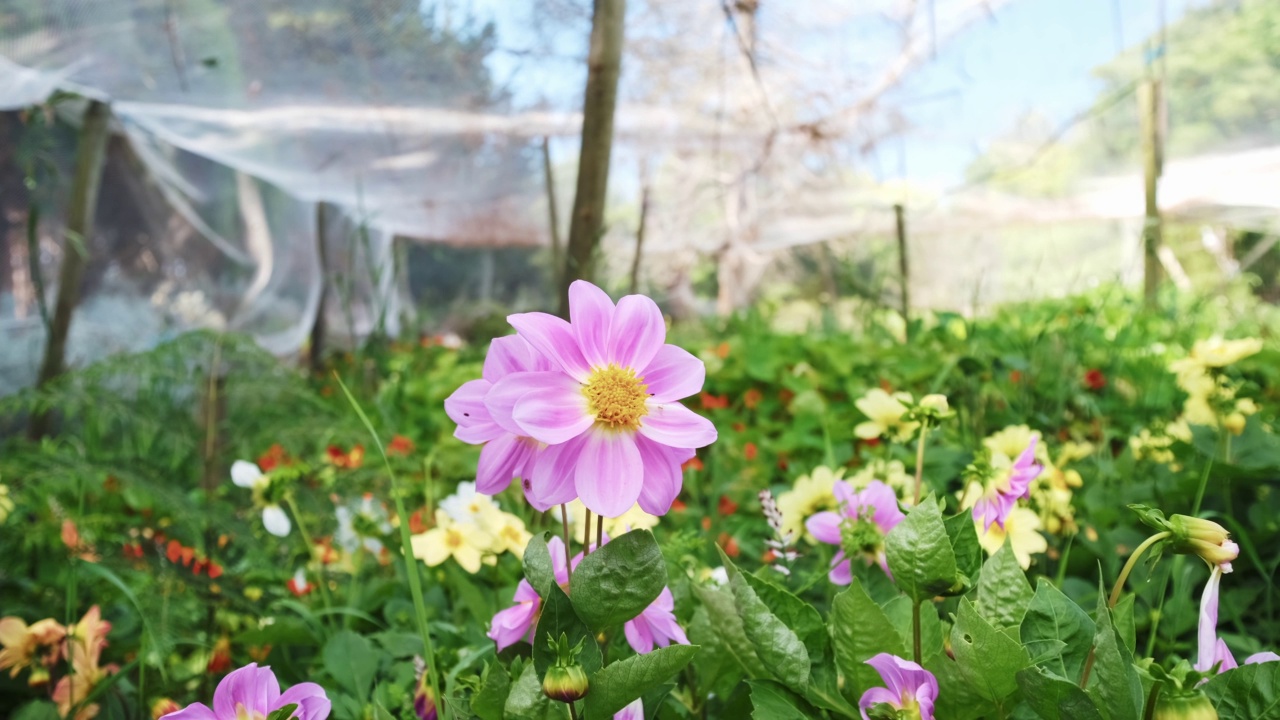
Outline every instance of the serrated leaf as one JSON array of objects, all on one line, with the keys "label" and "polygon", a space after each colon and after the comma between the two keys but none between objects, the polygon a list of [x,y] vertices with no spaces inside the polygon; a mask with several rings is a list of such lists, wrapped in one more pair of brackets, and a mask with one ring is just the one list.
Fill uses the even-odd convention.
[{"label": "serrated leaf", "polygon": [[938,595],[955,591],[959,579],[956,558],[936,501],[931,495],[909,511],[906,516],[885,538],[885,550],[890,570],[899,589],[918,602],[927,601]]},{"label": "serrated leaf", "polygon": [[866,661],[877,654],[884,652],[901,657],[907,657],[906,647],[884,610],[869,597],[858,579],[854,578],[848,589],[834,597],[831,614],[831,631],[837,667],[845,677],[845,697],[855,703],[867,689],[880,684],[880,675]]},{"label": "serrated leaf", "polygon": [[471,711],[482,720],[503,720],[504,714],[504,708],[511,690],[511,677],[507,670],[499,663],[495,662],[488,664],[481,685],[472,698],[471,703]]},{"label": "serrated leaf", "polygon": [[612,663],[590,677],[590,689],[585,699],[585,717],[589,720],[608,720],[633,701],[661,686],[684,668],[700,650],[699,646],[685,645],[673,645],[642,655],[636,655],[621,661]]},{"label": "serrated leaf", "polygon": [[773,677],[792,687],[802,687],[808,682],[810,659],[806,648],[794,631],[781,621],[759,597],[744,576],[721,550],[721,555],[730,580],[730,585],[738,615],[741,619],[744,633],[754,649],[757,656]]},{"label": "serrated leaf", "polygon": [[1042,577],[1038,582],[1036,591],[1027,607],[1020,632],[1021,640],[1033,656],[1041,653],[1037,650],[1031,650],[1033,646],[1039,647],[1050,641],[1059,641],[1065,644],[1057,658],[1049,657],[1042,661],[1056,675],[1070,679],[1079,678],[1092,645],[1096,629],[1094,622],[1084,610],[1046,579]]},{"label": "serrated leaf", "polygon": [[351,631],[343,630],[334,634],[325,645],[322,652],[325,670],[333,677],[349,692],[362,702],[367,699],[378,667],[378,658],[369,640],[365,637]]},{"label": "serrated leaf", "polygon": [[957,515],[946,518],[944,522],[948,535],[954,551],[958,571],[970,578],[977,577],[982,565],[983,554],[977,534],[971,512],[965,511]]},{"label": "serrated leaf", "polygon": [[757,654],[751,642],[746,635],[742,620],[738,614],[733,595],[726,590],[693,584],[693,590],[705,607],[708,619],[721,645],[749,677],[765,677],[770,673]]},{"label": "serrated leaf", "polygon": [[1107,596],[1100,585],[1095,623],[1096,627],[1094,642],[1095,650],[1095,661],[1086,691],[1093,699],[1097,707],[1111,720],[1137,720],[1141,717],[1144,703],[1141,681],[1133,665],[1132,656],[1121,640],[1113,624],[1111,614],[1106,604]]},{"label": "serrated leaf", "polygon": [[826,625],[819,613],[812,605],[786,590],[765,579],[750,574],[742,573],[744,578],[764,604],[798,636],[804,644],[811,658],[822,657],[829,643]]},{"label": "serrated leaf", "polygon": [[668,580],[665,562],[653,534],[647,530],[634,530],[614,539],[583,558],[571,575],[569,595],[578,615],[591,629],[598,632],[633,619],[642,612],[658,597]]},{"label": "serrated leaf", "polygon": [[552,701],[543,693],[538,673],[532,665],[527,665],[511,689],[504,710],[506,720],[563,720],[569,718],[569,712],[566,704]]},{"label": "serrated leaf", "polygon": [[[933,656],[944,651],[944,633],[938,613],[931,602],[921,605],[921,638],[922,658],[926,661]],[[883,606],[883,610],[902,638],[903,647],[912,647],[914,638],[914,621],[912,615],[913,603],[909,598],[899,595]]]},{"label": "serrated leaf", "polygon": [[1211,679],[1203,688],[1217,710],[1219,720],[1280,720],[1280,662],[1262,662],[1243,666],[1223,673]]},{"label": "serrated leaf", "polygon": [[979,614],[997,628],[1019,627],[1034,593],[1013,552],[1009,539],[1006,537],[1005,543],[983,564],[977,592],[976,605]]},{"label": "serrated leaf", "polygon": [[1030,664],[1030,659],[1022,645],[1005,633],[996,628],[979,615],[975,607],[967,598],[961,598],[955,623],[951,633],[951,644],[959,670],[973,685],[980,696],[997,704],[1018,690],[1016,674]]},{"label": "serrated leaf", "polygon": [[1039,668],[1027,668],[1017,674],[1018,683],[1023,692],[1023,697],[1029,706],[1044,720],[1103,720],[1103,716],[1087,693],[1075,684],[1061,677],[1047,673]]},{"label": "serrated leaf", "polygon": [[810,720],[812,715],[802,711],[798,705],[804,703],[787,689],[771,681],[758,679],[749,681],[751,693],[752,720]]},{"label": "serrated leaf", "polygon": [[588,676],[602,667],[602,655],[594,635],[586,625],[576,614],[573,606],[559,585],[552,584],[543,600],[541,612],[535,632],[533,646],[533,662],[539,679],[544,676],[548,667],[555,662],[556,656],[548,641],[548,636],[558,639],[563,633],[572,647],[585,638],[584,648],[578,658]]}]

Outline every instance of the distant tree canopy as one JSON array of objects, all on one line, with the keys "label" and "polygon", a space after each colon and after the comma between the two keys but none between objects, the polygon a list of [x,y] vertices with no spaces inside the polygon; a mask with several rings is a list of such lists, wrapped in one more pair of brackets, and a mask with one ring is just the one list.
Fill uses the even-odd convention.
[{"label": "distant tree canopy", "polygon": [[1220,0],[1206,7],[1193,9],[1165,29],[1163,50],[1158,33],[1094,70],[1104,84],[1088,120],[1058,143],[1045,147],[1055,132],[1046,119],[1033,113],[1019,119],[1011,131],[991,143],[986,152],[967,168],[970,179],[985,179],[991,186],[1026,195],[1047,196],[1063,194],[1081,177],[1126,170],[1136,171],[1140,166],[1138,108],[1131,89],[1142,79],[1163,74],[1168,116],[1165,156],[1174,157],[1211,151],[1239,149],[1273,142],[1280,137],[1280,4],[1271,0]]}]

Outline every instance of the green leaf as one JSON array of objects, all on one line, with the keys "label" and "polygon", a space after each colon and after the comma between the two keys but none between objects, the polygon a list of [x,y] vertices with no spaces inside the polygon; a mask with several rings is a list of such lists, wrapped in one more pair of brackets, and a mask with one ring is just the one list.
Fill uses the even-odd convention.
[{"label": "green leaf", "polygon": [[1123,596],[1112,610],[1111,615],[1117,632],[1125,648],[1132,654],[1136,652],[1136,630],[1134,614],[1134,607],[1136,598],[1135,594],[1130,593]]},{"label": "green leaf", "polygon": [[399,659],[411,658],[416,655],[423,655],[424,653],[421,637],[413,633],[390,631],[374,633],[371,637],[394,658]]},{"label": "green leaf", "polygon": [[695,584],[691,586],[706,609],[708,619],[715,632],[717,640],[749,677],[766,677],[770,673],[757,654],[751,641],[747,638],[742,620],[739,616],[731,593],[726,590]]},{"label": "green leaf", "polygon": [[1004,543],[982,567],[976,599],[976,606],[979,614],[997,628],[1020,627],[1034,593],[1012,550],[1008,537]]},{"label": "green leaf", "polygon": [[362,703],[368,698],[378,666],[378,658],[368,638],[348,630],[343,630],[334,634],[325,645],[322,652],[325,670],[346,690],[354,696]]},{"label": "green leaf", "polygon": [[471,699],[471,711],[482,720],[503,720],[504,714],[504,708],[511,690],[511,678],[506,668],[499,663],[488,663],[479,688]]},{"label": "green leaf", "polygon": [[567,704],[552,701],[543,693],[539,675],[533,665],[527,665],[518,679],[512,687],[504,708],[504,715],[507,720],[561,720],[569,717]]},{"label": "green leaf", "polygon": [[1027,704],[1044,720],[1103,720],[1103,716],[1087,693],[1075,684],[1063,678],[1046,672],[1039,668],[1027,668],[1017,673],[1017,680]]},{"label": "green leaf", "polygon": [[1121,640],[1113,624],[1111,614],[1106,605],[1107,597],[1100,583],[1095,624],[1095,664],[1086,690],[1101,710],[1112,720],[1136,720],[1141,717],[1144,705],[1141,681],[1133,664],[1133,657]]},{"label": "green leaf", "polygon": [[898,587],[915,601],[925,602],[940,594],[949,594],[959,589],[957,583],[959,579],[955,555],[936,501],[931,495],[910,511],[885,539],[885,549],[889,568]]},{"label": "green leaf", "polygon": [[808,720],[814,716],[804,712],[799,707],[803,702],[784,687],[772,681],[758,679],[749,681],[752,709],[752,720]]},{"label": "green leaf", "polygon": [[1022,641],[1032,655],[1041,655],[1037,647],[1052,641],[1059,641],[1065,644],[1059,656],[1043,661],[1051,672],[1066,679],[1079,678],[1091,648],[1096,630],[1094,622],[1085,611],[1045,578],[1040,578],[1035,593],[1028,606],[1020,631]]},{"label": "green leaf", "polygon": [[981,569],[983,554],[976,531],[972,515],[970,511],[964,511],[957,515],[946,518],[944,522],[950,541],[954,550],[958,571],[971,579],[976,577]]},{"label": "green leaf", "polygon": [[[921,606],[921,638],[922,658],[927,661],[930,657],[944,651],[944,632],[936,608],[930,603],[926,603]],[[902,639],[903,647],[912,647],[914,632],[912,612],[913,602],[905,596],[898,595],[883,606],[884,613],[888,617]]]},{"label": "green leaf", "polygon": [[878,654],[884,652],[907,658],[906,646],[883,610],[869,597],[858,579],[854,578],[848,589],[835,596],[832,606],[830,625],[837,667],[845,679],[846,698],[856,702],[867,689],[880,684],[880,675],[865,661]]},{"label": "green leaf", "polygon": [[721,556],[728,574],[737,612],[742,621],[744,634],[751,643],[758,657],[773,677],[792,687],[804,687],[808,681],[810,660],[807,650],[795,632],[782,622],[758,596],[744,576],[721,550]]},{"label": "green leaf", "polygon": [[805,693],[805,699],[812,704],[843,717],[860,719],[860,712],[841,693],[839,685],[839,676],[829,652],[820,660],[815,662],[811,668],[810,681]]},{"label": "green leaf", "polygon": [[572,573],[569,594],[578,615],[592,630],[599,631],[624,623],[636,617],[658,597],[668,580],[665,562],[653,534],[647,530],[634,530],[614,539],[585,557]]},{"label": "green leaf", "polygon": [[58,720],[60,716],[56,705],[51,702],[43,700],[34,700],[23,705],[11,715],[11,720]]},{"label": "green leaf", "polygon": [[957,663],[944,653],[937,655],[925,662],[926,669],[933,673],[939,684],[939,692],[935,708],[935,717],[950,720],[971,720],[994,715],[995,709],[993,704],[979,695],[974,685],[962,673]]},{"label": "green leaf", "polygon": [[267,716],[266,720],[287,720],[291,717],[298,706],[295,702],[274,711]]},{"label": "green leaf", "polygon": [[587,720],[608,720],[633,701],[660,687],[683,669],[701,649],[697,646],[679,644],[657,649],[650,653],[631,657],[611,664],[590,677],[590,688],[585,700],[585,716]]},{"label": "green leaf", "polygon": [[1247,665],[1225,672],[1211,679],[1203,688],[1217,710],[1220,720],[1280,720],[1280,662],[1266,662]]},{"label": "green leaf", "polygon": [[542,597],[546,597],[549,587],[556,583],[553,566],[545,537],[551,533],[534,534],[526,547],[523,557],[524,570],[526,578],[530,584]]},{"label": "green leaf", "polygon": [[799,637],[804,644],[811,658],[820,657],[825,653],[829,640],[826,625],[818,611],[811,605],[790,592],[765,579],[751,574],[743,573],[742,577],[765,605],[769,607],[777,617]]},{"label": "green leaf", "polygon": [[951,634],[951,645],[961,674],[971,682],[980,696],[997,704],[1018,690],[1016,674],[1030,664],[1030,658],[1021,643],[994,627],[979,615],[973,604],[966,598],[962,598]]},{"label": "green leaf", "polygon": [[584,649],[578,658],[588,676],[601,668],[603,663],[600,649],[594,635],[576,613],[574,607],[559,585],[551,584],[547,595],[543,596],[542,609],[535,632],[533,646],[533,661],[538,677],[542,679],[548,667],[554,663],[556,655],[548,643],[548,635],[557,639],[564,633],[572,647],[585,638]]}]

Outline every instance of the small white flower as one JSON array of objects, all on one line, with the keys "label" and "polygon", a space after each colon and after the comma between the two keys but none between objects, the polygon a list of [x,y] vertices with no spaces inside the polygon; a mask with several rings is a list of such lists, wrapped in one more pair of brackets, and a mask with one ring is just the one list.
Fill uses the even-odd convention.
[{"label": "small white flower", "polygon": [[288,516],[282,508],[276,504],[264,506],[262,513],[262,518],[264,526],[269,533],[278,537],[284,537],[288,536],[291,530],[291,522]]},{"label": "small white flower", "polygon": [[263,473],[255,463],[243,460],[238,460],[233,463],[231,470],[232,481],[236,486],[251,489],[262,489],[271,483],[269,477]]},{"label": "small white flower", "polygon": [[709,578],[712,584],[717,586],[722,587],[728,584],[729,580],[726,568],[720,566],[711,570]]},{"label": "small white flower", "polygon": [[455,493],[441,500],[439,506],[453,521],[461,523],[471,522],[479,524],[484,513],[496,507],[489,496],[477,493],[475,482],[463,482],[458,484]]}]

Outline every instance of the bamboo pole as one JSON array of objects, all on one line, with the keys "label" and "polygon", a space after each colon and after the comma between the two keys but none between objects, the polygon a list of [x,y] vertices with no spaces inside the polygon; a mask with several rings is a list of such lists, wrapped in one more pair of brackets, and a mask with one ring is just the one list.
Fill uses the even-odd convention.
[{"label": "bamboo pole", "polygon": [[314,320],[310,335],[309,352],[309,362],[312,372],[318,374],[323,372],[324,350],[327,331],[326,318],[326,302],[328,294],[328,276],[329,270],[327,261],[325,204],[321,202],[316,205],[315,223],[316,227],[316,245],[320,276],[320,293]]},{"label": "bamboo pole", "polygon": [[624,36],[625,0],[595,0],[588,63],[588,73],[584,96],[582,133],[576,189],[569,231],[567,254],[559,287],[560,315],[568,316],[568,287],[575,279],[591,279],[595,254],[604,229],[603,216],[606,199],[619,74]]},{"label": "bamboo pole", "polygon": [[[65,371],[66,345],[74,309],[79,300],[80,285],[88,262],[95,214],[109,132],[110,110],[108,105],[97,100],[89,100],[80,132],[75,173],[72,181],[55,310],[38,376],[37,387],[43,388]],[[34,440],[43,437],[49,431],[49,416],[47,411],[39,411],[30,418],[29,434]]]},{"label": "bamboo pole", "polygon": [[904,206],[900,203],[893,206],[895,217],[895,224],[899,258],[900,280],[900,311],[904,324],[904,334],[906,339],[910,340],[910,294],[909,289],[910,281],[905,222]]},{"label": "bamboo pole", "polygon": [[1149,309],[1156,306],[1162,274],[1160,251],[1162,240],[1162,222],[1158,205],[1158,183],[1162,170],[1162,154],[1160,125],[1161,83],[1160,79],[1148,79],[1139,88],[1140,118],[1144,164],[1144,190],[1145,206],[1143,230],[1144,265],[1144,302]]},{"label": "bamboo pole", "polygon": [[641,194],[638,225],[636,235],[636,246],[630,273],[629,293],[634,294],[638,292],[639,273],[641,268],[643,248],[646,233],[647,219],[650,203],[650,186],[646,166],[642,160],[640,173],[641,189]]},{"label": "bamboo pole", "polygon": [[552,287],[559,287],[559,276],[562,271],[563,259],[563,250],[561,244],[555,181],[549,147],[549,138],[544,136],[541,144],[548,213],[552,276]]}]

